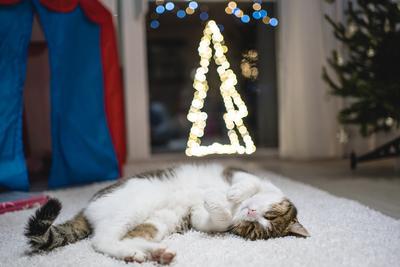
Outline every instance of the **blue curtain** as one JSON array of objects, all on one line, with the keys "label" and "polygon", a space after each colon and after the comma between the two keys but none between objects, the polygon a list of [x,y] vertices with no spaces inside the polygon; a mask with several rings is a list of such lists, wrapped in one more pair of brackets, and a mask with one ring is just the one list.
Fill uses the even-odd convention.
[{"label": "blue curtain", "polygon": [[33,17],[33,8],[30,1],[22,1],[19,5],[0,6],[0,185],[12,189],[27,190],[29,186],[23,151],[22,138],[22,111],[23,107],[22,98],[26,69],[27,52],[30,39]]},{"label": "blue curtain", "polygon": [[2,184],[14,189],[26,189],[28,185],[21,140],[21,120],[22,104],[21,100],[23,84],[25,77],[26,53],[30,35],[33,11],[38,13],[40,22],[43,28],[49,49],[51,84],[51,127],[52,149],[52,164],[49,180],[49,187],[57,187],[106,180],[115,179],[119,176],[118,163],[107,124],[105,112],[103,75],[101,58],[100,35],[100,27],[87,19],[79,6],[71,12],[65,13],[54,12],[40,5],[39,0],[25,0],[16,5],[9,7],[0,7],[0,74],[0,112],[0,178]]}]

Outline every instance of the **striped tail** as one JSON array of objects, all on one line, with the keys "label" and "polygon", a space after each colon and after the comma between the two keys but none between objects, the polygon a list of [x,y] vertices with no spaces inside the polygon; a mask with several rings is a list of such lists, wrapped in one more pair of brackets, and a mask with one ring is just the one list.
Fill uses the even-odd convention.
[{"label": "striped tail", "polygon": [[87,237],[91,234],[92,230],[89,223],[83,213],[83,212],[78,213],[74,218],[62,224],[57,225],[53,225],[54,220],[56,219],[60,212],[62,207],[60,202],[56,199],[51,199],[36,211],[35,215],[30,218],[25,229],[25,234],[31,247],[35,251],[49,251],[55,248],[63,246],[67,244],[76,242]]}]

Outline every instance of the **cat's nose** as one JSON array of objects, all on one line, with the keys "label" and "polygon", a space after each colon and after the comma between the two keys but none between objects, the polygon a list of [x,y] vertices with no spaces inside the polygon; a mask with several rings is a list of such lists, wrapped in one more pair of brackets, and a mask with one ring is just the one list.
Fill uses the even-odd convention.
[{"label": "cat's nose", "polygon": [[250,207],[247,211],[247,215],[251,217],[254,217],[258,214],[257,213],[256,209],[250,209]]}]

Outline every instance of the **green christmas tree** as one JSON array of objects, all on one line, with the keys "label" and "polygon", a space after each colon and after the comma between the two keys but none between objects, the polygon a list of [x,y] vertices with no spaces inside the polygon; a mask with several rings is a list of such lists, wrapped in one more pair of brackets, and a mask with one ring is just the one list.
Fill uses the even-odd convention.
[{"label": "green christmas tree", "polygon": [[347,99],[348,105],[339,113],[338,118],[341,123],[358,125],[362,135],[366,136],[381,131],[388,131],[400,127],[400,3],[387,0],[357,0],[357,4],[353,5],[350,1],[346,13],[346,24],[336,22],[328,16],[325,16],[328,22],[332,25],[335,37],[342,42],[344,48],[342,54],[334,50],[328,62],[336,75],[329,75],[324,67],[323,72],[323,77],[330,87],[332,94]]}]

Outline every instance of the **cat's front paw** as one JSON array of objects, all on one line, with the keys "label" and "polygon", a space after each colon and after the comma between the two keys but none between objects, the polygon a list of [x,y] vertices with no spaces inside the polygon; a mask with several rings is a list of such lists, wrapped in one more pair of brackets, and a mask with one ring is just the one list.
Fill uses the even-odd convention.
[{"label": "cat's front paw", "polygon": [[204,196],[204,205],[205,209],[209,212],[217,211],[221,209],[225,209],[227,205],[227,202],[225,196],[221,193],[217,191],[208,191]]},{"label": "cat's front paw", "polygon": [[225,196],[222,194],[218,192],[209,192],[205,195],[204,200],[204,207],[215,220],[222,221],[230,220],[231,218],[231,214],[228,208],[228,203]]},{"label": "cat's front paw", "polygon": [[249,186],[242,183],[237,183],[239,184],[234,184],[228,191],[226,196],[228,200],[234,203],[239,203],[246,199],[248,194],[247,195],[248,188]]}]

